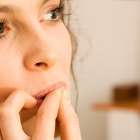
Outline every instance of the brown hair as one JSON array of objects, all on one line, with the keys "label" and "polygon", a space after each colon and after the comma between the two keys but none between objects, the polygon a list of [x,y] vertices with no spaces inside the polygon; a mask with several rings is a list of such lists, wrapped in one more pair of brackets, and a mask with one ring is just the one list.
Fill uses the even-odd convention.
[{"label": "brown hair", "polygon": [[[74,82],[76,90],[76,105],[75,110],[77,114],[78,97],[78,89],[77,82],[74,71],[74,59],[77,52],[78,46],[78,41],[75,34],[74,33],[70,27],[70,18],[72,17],[70,17],[72,13],[70,13],[71,9],[70,0],[60,0],[62,5],[63,5],[65,1],[67,1],[67,5],[65,9],[68,11],[68,14],[65,14],[63,10],[61,18],[64,24],[67,28],[69,32],[71,38],[72,48],[72,57],[70,71],[72,75]],[[65,20],[65,16],[67,16],[67,20]]]}]

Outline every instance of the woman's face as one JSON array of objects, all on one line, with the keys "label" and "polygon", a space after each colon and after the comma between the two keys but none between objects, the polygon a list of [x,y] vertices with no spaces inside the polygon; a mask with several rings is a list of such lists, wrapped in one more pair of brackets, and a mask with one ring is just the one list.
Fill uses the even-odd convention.
[{"label": "woman's face", "polygon": [[[69,34],[66,28],[61,20],[57,22],[57,14],[51,14],[50,10],[51,11],[60,5],[60,0],[49,0],[48,2],[43,0],[1,0],[0,3],[0,59],[0,104],[2,104],[11,93],[15,90],[20,89],[25,91],[33,96],[36,93],[47,87],[55,84],[59,82],[59,81],[63,81],[67,84],[66,88],[69,92],[69,74],[71,59],[71,43]],[[32,136],[36,115],[39,107],[35,107],[31,109],[22,109],[20,113],[21,121],[23,130],[28,136]],[[58,121],[56,126],[55,137],[59,135]],[[13,9],[12,12],[10,9],[6,9],[7,6]],[[39,65],[36,63],[40,63]]]}]

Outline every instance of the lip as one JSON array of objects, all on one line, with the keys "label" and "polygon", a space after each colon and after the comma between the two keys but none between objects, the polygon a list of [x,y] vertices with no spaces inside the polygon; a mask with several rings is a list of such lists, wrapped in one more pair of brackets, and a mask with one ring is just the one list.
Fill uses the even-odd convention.
[{"label": "lip", "polygon": [[66,88],[67,84],[66,86],[66,82],[62,81],[57,82],[59,83],[49,86],[42,90],[33,95],[32,96],[37,99],[39,99],[43,97],[49,93],[50,92],[61,87],[62,87]]}]

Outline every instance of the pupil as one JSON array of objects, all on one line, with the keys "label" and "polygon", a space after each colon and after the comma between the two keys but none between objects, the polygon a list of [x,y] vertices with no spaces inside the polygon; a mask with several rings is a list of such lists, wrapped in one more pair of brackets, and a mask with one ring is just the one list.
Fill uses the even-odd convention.
[{"label": "pupil", "polygon": [[57,17],[56,13],[54,12],[52,12],[53,19],[56,19]]},{"label": "pupil", "polygon": [[4,25],[2,24],[0,24],[0,33],[3,33],[4,31]]}]

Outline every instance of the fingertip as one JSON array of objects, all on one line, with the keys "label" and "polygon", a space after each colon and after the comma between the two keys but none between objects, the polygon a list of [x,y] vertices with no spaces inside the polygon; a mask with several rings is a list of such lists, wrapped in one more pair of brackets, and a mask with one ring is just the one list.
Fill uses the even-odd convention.
[{"label": "fingertip", "polygon": [[71,105],[71,102],[68,91],[65,89],[63,90],[62,91],[62,100],[61,104],[65,105],[63,106]]},{"label": "fingertip", "polygon": [[[64,89],[64,87],[61,87],[57,89],[53,91],[52,91],[51,95],[53,92],[55,96],[57,95],[58,96],[60,100],[62,100],[62,92]],[[60,101],[60,102],[61,102],[62,101]]]},{"label": "fingertip", "polygon": [[24,97],[25,97],[25,106],[24,107],[28,109],[32,108],[37,104],[37,100],[33,97],[27,93],[26,93]]},{"label": "fingertip", "polygon": [[68,119],[70,115],[74,115],[73,114],[75,115],[75,112],[72,106],[70,99],[69,99],[65,96],[68,96],[68,93],[65,93],[65,89],[62,93],[62,97],[60,98],[62,98],[59,109],[58,116],[57,116],[59,121],[64,121]]},{"label": "fingertip", "polygon": [[37,104],[37,100],[34,98],[32,98],[33,105],[35,106]]},{"label": "fingertip", "polygon": [[65,103],[65,99],[64,90],[62,90],[61,93],[61,98],[60,105],[64,105]]}]

